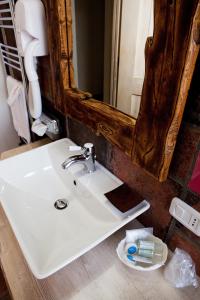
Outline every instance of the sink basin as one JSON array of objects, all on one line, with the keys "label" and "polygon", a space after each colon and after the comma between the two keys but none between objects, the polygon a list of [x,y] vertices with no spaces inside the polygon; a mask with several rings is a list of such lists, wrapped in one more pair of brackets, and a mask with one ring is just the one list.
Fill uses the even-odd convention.
[{"label": "sink basin", "polygon": [[[118,187],[122,182],[97,162],[95,173],[87,173],[83,165],[79,164],[71,166],[68,170],[62,170],[61,163],[68,157],[77,153],[69,151],[69,146],[74,144],[70,139],[63,139],[52,143],[10,158],[0,161],[0,201],[29,266],[35,277],[42,279],[52,274],[68,264],[95,246],[123,226],[145,211],[149,208],[149,203],[145,200],[131,210],[124,214],[111,205],[104,194]],[[54,204],[57,199],[65,199],[67,207],[61,210],[55,208]]]}]

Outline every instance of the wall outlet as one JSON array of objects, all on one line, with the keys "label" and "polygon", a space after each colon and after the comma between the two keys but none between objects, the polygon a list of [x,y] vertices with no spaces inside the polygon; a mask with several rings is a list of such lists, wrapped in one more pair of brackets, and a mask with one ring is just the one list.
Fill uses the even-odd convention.
[{"label": "wall outlet", "polygon": [[189,225],[193,227],[194,228],[196,228],[198,224],[199,220],[198,221],[197,217],[192,215]]},{"label": "wall outlet", "polygon": [[187,228],[197,235],[200,236],[200,213],[187,204],[179,198],[176,197],[172,199],[171,205],[169,211],[171,215]]}]

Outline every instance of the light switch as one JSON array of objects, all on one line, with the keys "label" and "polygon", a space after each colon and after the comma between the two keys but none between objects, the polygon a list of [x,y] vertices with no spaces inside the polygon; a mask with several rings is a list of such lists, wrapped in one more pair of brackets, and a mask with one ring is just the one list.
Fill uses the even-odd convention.
[{"label": "light switch", "polygon": [[184,212],[184,210],[181,206],[177,205],[175,207],[175,212],[176,216],[180,217],[181,218],[183,216]]},{"label": "light switch", "polygon": [[191,219],[192,216],[191,213],[187,212],[189,211],[184,210],[184,212],[182,218],[185,222],[185,223],[189,223]]},{"label": "light switch", "polygon": [[184,223],[189,223],[191,219],[192,216],[191,213],[190,213],[180,205],[176,205],[175,208],[175,214],[178,219],[182,219]]},{"label": "light switch", "polygon": [[171,205],[169,211],[171,215],[187,228],[199,236],[200,236],[200,213],[187,204],[179,198],[176,197],[172,199]]}]

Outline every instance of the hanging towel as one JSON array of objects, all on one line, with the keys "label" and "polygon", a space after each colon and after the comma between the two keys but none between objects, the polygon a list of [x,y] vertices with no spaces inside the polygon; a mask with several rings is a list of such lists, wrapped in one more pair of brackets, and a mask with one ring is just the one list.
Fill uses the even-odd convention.
[{"label": "hanging towel", "polygon": [[12,115],[14,127],[17,132],[19,136],[27,141],[29,144],[31,140],[30,133],[28,115],[27,111],[25,93],[23,84],[10,76],[7,76],[7,81],[8,97],[7,102],[10,107]]}]

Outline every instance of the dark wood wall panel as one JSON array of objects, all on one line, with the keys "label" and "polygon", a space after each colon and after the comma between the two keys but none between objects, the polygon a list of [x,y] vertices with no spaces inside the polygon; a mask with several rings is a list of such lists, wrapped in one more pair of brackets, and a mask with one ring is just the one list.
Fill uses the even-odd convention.
[{"label": "dark wood wall panel", "polygon": [[44,66],[44,61],[40,60],[40,74],[41,82],[43,81],[42,77],[46,75],[43,74],[44,70],[50,74],[47,74],[48,80],[46,81],[51,82],[51,94],[47,89],[49,88],[49,84],[43,84],[43,92],[44,96],[46,95],[51,96],[52,99],[47,99],[53,104],[54,108],[59,111],[64,113],[64,99],[65,89],[69,89],[69,77],[68,58],[67,35],[66,15],[66,11],[65,0],[43,0],[45,7],[48,27],[49,55],[50,60],[48,65]]}]

